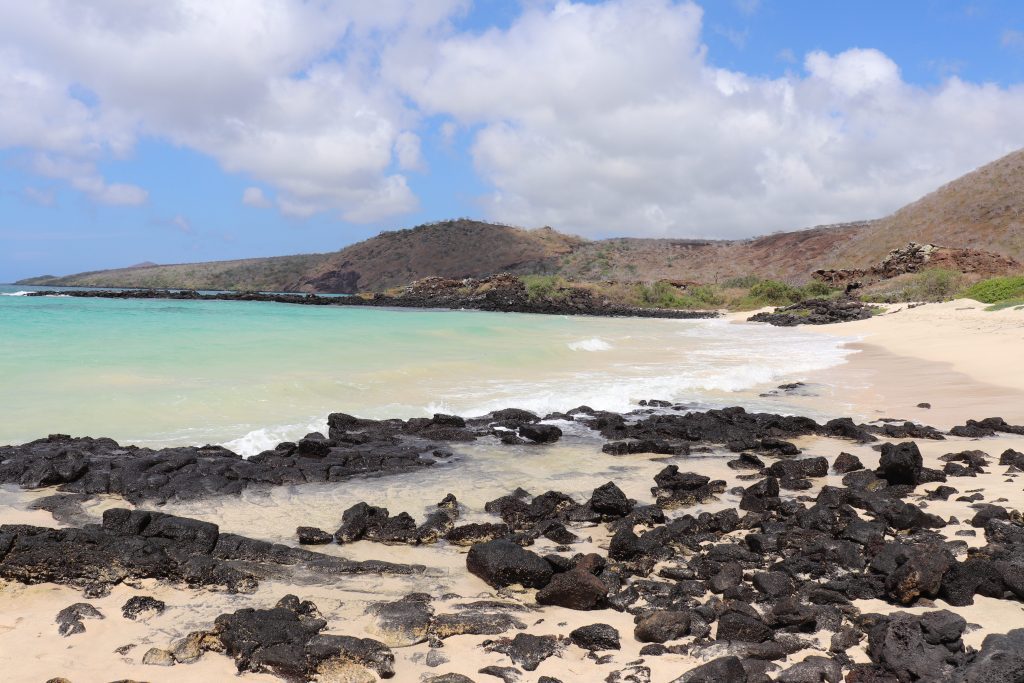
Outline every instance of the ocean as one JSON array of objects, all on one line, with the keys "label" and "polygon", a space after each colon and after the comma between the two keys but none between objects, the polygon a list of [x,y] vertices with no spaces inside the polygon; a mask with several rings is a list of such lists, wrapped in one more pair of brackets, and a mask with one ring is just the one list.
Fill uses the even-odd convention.
[{"label": "ocean", "polygon": [[371,418],[428,416],[439,411],[473,416],[504,407],[522,407],[542,414],[587,405],[596,409],[628,411],[642,399],[656,398],[686,403],[696,408],[732,405],[783,412],[786,404],[757,395],[767,387],[843,363],[849,351],[840,340],[792,329],[738,325],[722,320],[620,319],[456,311],[402,310],[304,306],[256,302],[130,300],[22,296],[27,287],[0,286],[0,444],[19,443],[55,433],[112,437],[121,442],[148,446],[224,444],[245,456],[325,427],[327,413],[340,411]]}]

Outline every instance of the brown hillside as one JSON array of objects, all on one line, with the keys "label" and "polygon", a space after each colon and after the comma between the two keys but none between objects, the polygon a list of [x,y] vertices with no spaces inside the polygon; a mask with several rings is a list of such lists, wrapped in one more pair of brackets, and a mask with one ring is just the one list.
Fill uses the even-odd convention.
[{"label": "brown hillside", "polygon": [[882,260],[890,250],[901,247],[910,242],[929,243],[950,247],[970,248],[996,252],[1024,262],[1024,150],[1019,150],[952,181],[917,201],[876,222],[835,251],[833,267],[866,268]]},{"label": "brown hillside", "polygon": [[862,222],[774,234],[743,241],[714,241],[620,238],[588,243],[561,259],[560,274],[570,279],[583,280],[650,281],[664,279],[709,283],[750,274],[793,281],[806,281],[812,271],[832,262],[834,252],[870,225]]},{"label": "brown hillside", "polygon": [[454,278],[479,277],[500,272],[525,273],[554,272],[558,258],[584,245],[586,240],[556,232],[550,228],[530,230],[469,220],[456,220],[430,224],[412,229],[387,232],[329,255],[312,269],[300,285],[299,290],[332,292],[380,291],[429,276],[441,276]]},{"label": "brown hillside", "polygon": [[778,233],[741,241],[683,240],[624,238],[590,241],[544,228],[530,230],[463,219],[389,232],[332,253],[100,271],[58,278],[33,278],[20,284],[332,292],[380,291],[432,275],[453,278],[480,277],[505,271],[518,274],[555,273],[574,280],[660,281],[720,282],[733,277],[753,275],[803,283],[818,269],[871,267],[908,242],[990,251],[1024,261],[1024,153],[1023,149],[969,173],[883,219]]},{"label": "brown hillside", "polygon": [[456,220],[430,224],[410,229],[387,232],[333,253],[167,265],[150,265],[83,273],[62,277],[45,277],[22,280],[21,284],[55,286],[172,288],[211,290],[305,291],[327,293],[354,293],[360,291],[380,291],[429,276],[478,277],[498,272],[531,273],[554,272],[559,257],[583,245],[585,240],[546,228],[530,230],[469,220]]}]

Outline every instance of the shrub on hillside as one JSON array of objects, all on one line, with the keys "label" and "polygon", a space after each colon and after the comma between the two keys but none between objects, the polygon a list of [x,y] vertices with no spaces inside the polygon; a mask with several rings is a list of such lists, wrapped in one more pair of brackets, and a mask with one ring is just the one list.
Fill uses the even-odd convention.
[{"label": "shrub on hillside", "polygon": [[824,282],[818,281],[813,281],[801,287],[800,292],[802,298],[826,298],[834,295],[838,293],[839,289],[833,287]]},{"label": "shrub on hillside", "polygon": [[539,275],[528,275],[522,277],[527,293],[529,301],[551,300],[558,297],[562,289],[566,284],[565,280],[559,276]]},{"label": "shrub on hillside", "polygon": [[963,292],[963,296],[985,303],[991,304],[1016,299],[1024,299],[1024,275],[1016,276],[997,277],[981,281],[968,288]]},{"label": "shrub on hillside", "polygon": [[926,301],[941,301],[953,297],[961,288],[963,284],[963,276],[960,272],[947,269],[934,268],[922,271],[914,276],[904,291],[903,298],[907,300]]},{"label": "shrub on hillside", "polygon": [[749,293],[749,299],[763,303],[761,305],[784,305],[799,302],[803,298],[799,290],[786,283],[773,280],[762,280],[751,287]]},{"label": "shrub on hillside", "polygon": [[730,278],[725,280],[721,283],[721,287],[728,289],[750,289],[761,281],[761,278],[755,275],[746,275]]},{"label": "shrub on hillside", "polygon": [[650,285],[640,284],[636,286],[635,294],[637,299],[637,305],[645,307],[668,308],[695,308],[700,309],[715,308],[723,304],[724,300],[714,287],[706,285],[692,286],[681,292],[673,285],[664,281],[659,281]]}]

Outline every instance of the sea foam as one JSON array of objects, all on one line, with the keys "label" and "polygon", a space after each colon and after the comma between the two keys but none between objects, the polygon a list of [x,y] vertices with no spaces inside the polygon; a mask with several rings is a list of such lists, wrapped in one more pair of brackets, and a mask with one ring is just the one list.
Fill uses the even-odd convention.
[{"label": "sea foam", "polygon": [[592,352],[612,350],[613,346],[601,338],[594,337],[589,339],[568,343],[567,345],[570,350],[577,351],[588,351]]},{"label": "sea foam", "polygon": [[248,457],[273,448],[283,441],[295,441],[312,432],[320,432],[326,434],[327,430],[326,417],[322,420],[315,420],[305,423],[281,425],[255,429],[238,438],[222,443],[222,446],[244,457]]}]

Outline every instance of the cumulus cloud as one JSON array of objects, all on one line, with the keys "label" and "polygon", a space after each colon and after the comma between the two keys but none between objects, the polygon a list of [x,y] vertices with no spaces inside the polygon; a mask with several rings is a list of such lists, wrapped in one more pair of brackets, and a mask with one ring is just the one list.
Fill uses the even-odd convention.
[{"label": "cumulus cloud", "polygon": [[84,193],[100,204],[132,206],[145,203],[148,197],[147,191],[133,184],[121,183],[108,183],[99,173],[92,163],[67,157],[39,154],[34,158],[31,167],[37,174],[47,177],[66,181],[74,188]]},{"label": "cumulus cloud", "polygon": [[248,187],[243,190],[242,202],[244,205],[259,208],[268,208],[273,205],[266,196],[262,189],[258,187]]},{"label": "cumulus cloud", "polygon": [[[1024,145],[1024,131],[1015,123],[1024,107],[1024,89],[947,78],[935,88],[910,85],[889,56],[869,48],[779,56],[794,65],[784,77],[762,78],[717,67],[705,44],[702,10],[695,3],[664,0],[530,1],[507,27],[458,32],[451,21],[468,7],[468,0],[309,3],[296,0],[172,0],[150,3],[0,0],[0,147],[20,147],[39,155],[36,173],[66,181],[98,201],[128,204],[146,200],[144,189],[104,179],[97,169],[102,158],[127,155],[140,137],[156,136],[214,157],[225,169],[273,189],[274,203],[284,214],[301,217],[327,212],[349,221],[370,222],[404,214],[418,206],[408,176],[427,167],[420,140],[436,125],[442,143],[470,138],[473,167],[491,190],[479,200],[491,218],[527,225],[547,224],[588,235],[615,234],[730,237],[882,215],[976,166]],[[245,205],[268,206],[271,200],[255,185],[242,194]],[[759,3],[737,0],[739,8],[754,13]]]},{"label": "cumulus cloud", "polygon": [[594,5],[568,2],[529,7],[509,28],[476,35],[452,35],[436,44],[432,53],[413,56],[398,46],[389,54],[389,75],[429,112],[453,114],[461,123],[479,126],[472,151],[477,170],[495,187],[484,203],[492,217],[527,225],[548,224],[587,234],[639,234],[693,236],[744,236],[772,230],[880,216],[968,170],[1024,144],[1024,133],[1015,122],[1024,105],[1024,89],[971,84],[952,77],[936,88],[923,89],[905,83],[895,62],[875,49],[853,49],[834,55],[816,51],[804,57],[803,72],[771,80],[715,68],[702,41],[702,12],[695,4],[653,1],[615,0]]},{"label": "cumulus cloud", "polygon": [[[0,71],[0,90],[12,80],[54,117],[35,121],[33,107],[18,104],[17,92],[0,95],[0,146],[22,145],[55,151],[99,153],[131,147],[137,135],[156,135],[215,157],[227,171],[241,173],[279,188],[280,205],[301,213],[332,210],[347,218],[370,220],[411,210],[417,204],[403,177],[391,169],[409,170],[420,166],[418,138],[410,129],[418,120],[394,90],[374,79],[373,54],[380,39],[406,32],[422,33],[461,9],[462,0],[416,3],[411,0],[386,0],[369,8],[360,3],[308,3],[291,0],[172,0],[160,3],[84,3],[56,0],[23,3],[4,0],[0,42],[21,69]],[[95,197],[131,199],[122,186],[90,190]],[[92,106],[68,95],[74,85],[86,88],[97,100]]]}]

